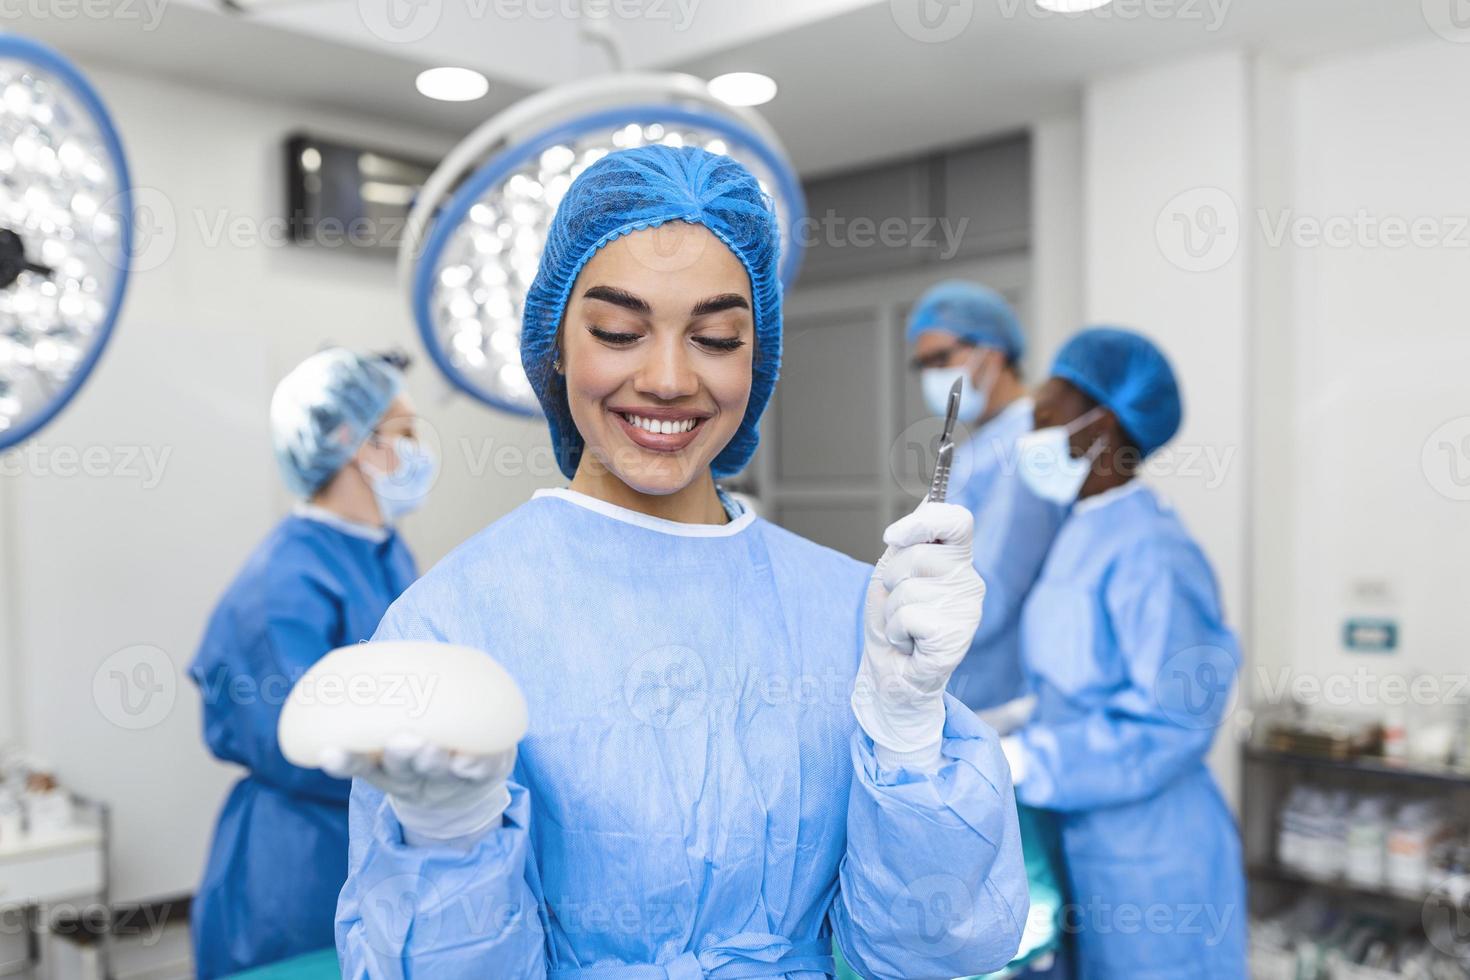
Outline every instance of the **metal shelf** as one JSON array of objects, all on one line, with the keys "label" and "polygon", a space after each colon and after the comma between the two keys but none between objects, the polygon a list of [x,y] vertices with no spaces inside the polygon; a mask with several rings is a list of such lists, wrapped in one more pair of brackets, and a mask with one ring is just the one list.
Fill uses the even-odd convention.
[{"label": "metal shelf", "polygon": [[1412,762],[1399,763],[1378,757],[1359,757],[1348,759],[1338,759],[1286,752],[1247,745],[1242,753],[1247,761],[1357,773],[1410,781],[1436,783],[1454,786],[1470,786],[1470,770]]},{"label": "metal shelf", "polygon": [[1383,886],[1375,887],[1356,884],[1344,878],[1327,879],[1314,877],[1273,863],[1253,863],[1247,869],[1250,877],[1309,887],[1341,896],[1367,899],[1388,900],[1420,908],[1435,895],[1431,891],[1409,892]]}]

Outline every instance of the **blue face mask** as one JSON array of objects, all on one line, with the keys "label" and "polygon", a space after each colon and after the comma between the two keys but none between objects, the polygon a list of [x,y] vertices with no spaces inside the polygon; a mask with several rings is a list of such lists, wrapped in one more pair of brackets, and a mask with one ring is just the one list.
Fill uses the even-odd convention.
[{"label": "blue face mask", "polygon": [[974,359],[981,352],[977,351],[964,365],[958,367],[928,368],[922,371],[920,379],[923,398],[927,409],[934,415],[942,418],[947,414],[949,392],[956,380],[961,381],[961,392],[957,420],[966,425],[972,425],[985,414],[998,370],[989,370],[985,375],[983,388],[977,387],[971,378]]},{"label": "blue face mask", "polygon": [[365,464],[362,468],[376,499],[382,519],[389,524],[418,509],[423,503],[437,479],[440,464],[434,453],[414,439],[399,436],[392,443],[398,463],[392,472],[383,472]]},{"label": "blue face mask", "polygon": [[1092,468],[1092,464],[1105,445],[1105,439],[1099,436],[1082,459],[1071,456],[1071,436],[1087,426],[1101,414],[1102,408],[1096,408],[1065,426],[1050,426],[1024,434],[1017,440],[1016,449],[1021,479],[1038,497],[1058,504],[1069,505],[1075,501]]}]

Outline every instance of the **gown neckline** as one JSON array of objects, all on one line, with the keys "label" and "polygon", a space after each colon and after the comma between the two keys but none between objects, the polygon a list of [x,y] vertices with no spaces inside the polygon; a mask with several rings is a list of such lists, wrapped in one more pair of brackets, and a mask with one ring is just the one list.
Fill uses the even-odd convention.
[{"label": "gown neckline", "polygon": [[646,515],[567,488],[548,488],[535,491],[532,499],[555,498],[616,521],[659,533],[682,537],[711,538],[732,537],[741,533],[755,521],[756,515],[749,508],[726,524],[718,525],[684,523]]}]

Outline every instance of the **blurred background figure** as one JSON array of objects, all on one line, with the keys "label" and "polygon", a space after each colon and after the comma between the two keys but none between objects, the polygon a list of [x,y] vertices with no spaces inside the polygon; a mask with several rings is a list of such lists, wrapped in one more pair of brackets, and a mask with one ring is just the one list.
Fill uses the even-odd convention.
[{"label": "blurred background figure", "polygon": [[[975,520],[974,561],[986,587],[983,618],[965,658],[951,679],[949,690],[1004,735],[1026,717],[1034,700],[1027,697],[1020,659],[1020,611],[1066,512],[1066,506],[1033,494],[1020,479],[1016,462],[1016,441],[1033,427],[1033,401],[1020,376],[1020,363],[1025,353],[1025,338],[1015,311],[999,292],[979,283],[950,279],[929,289],[911,311],[906,330],[913,368],[918,371],[926,408],[940,418],[946,413],[949,390],[957,379],[962,384],[958,419],[972,435],[957,447],[949,500],[970,510]],[[1033,912],[1015,969],[1027,976],[1066,976],[1059,924],[1061,897],[1055,832],[1050,815],[1021,805],[1019,810]]]},{"label": "blurred background figure", "polygon": [[1026,491],[1015,466],[1015,441],[1032,428],[1033,403],[1019,375],[1025,344],[1018,318],[1001,294],[981,284],[954,280],[937,284],[923,296],[911,314],[906,330],[914,368],[919,372],[926,407],[937,416],[945,415],[948,394],[956,379],[963,385],[958,418],[969,430],[972,438],[957,447],[949,500],[970,510],[975,516],[975,564],[987,586],[984,617],[966,659],[952,679],[950,691],[973,709],[986,709],[1021,697],[1024,688],[1019,655],[1019,621],[1021,605],[1038,573],[1066,507]]},{"label": "blurred background figure", "polygon": [[[1019,442],[1021,473],[1038,497],[1073,506],[1023,611],[1023,656],[1028,679],[1039,697],[1033,719],[1004,740],[1021,803],[1058,812],[1077,942],[1078,972],[1083,978],[1245,977],[1245,896],[1238,829],[1206,765],[1206,755],[1222,720],[1240,657],[1236,637],[1226,625],[1211,565],[1172,510],[1135,477],[1141,461],[1170,441],[1182,421],[1181,399],[1172,369],[1160,350],[1142,336],[1122,329],[1086,329],[1064,344],[1036,398],[1035,430]],[[1167,919],[1133,931],[1122,917],[1160,909]]]},{"label": "blurred background figure", "polygon": [[414,413],[398,366],[381,357],[335,348],[314,354],[286,376],[275,391],[270,410],[275,455],[286,486],[301,502],[251,554],[216,608],[189,672],[203,698],[204,736],[213,755],[250,771],[234,786],[219,816],[205,875],[192,904],[191,925],[199,977],[220,976],[332,945],[336,898],[347,875],[347,807],[351,783],[287,764],[276,743],[277,722],[285,697],[298,677],[329,650],[369,639],[388,606],[417,576],[415,560],[392,524],[423,501],[437,473],[436,461],[415,439]]}]

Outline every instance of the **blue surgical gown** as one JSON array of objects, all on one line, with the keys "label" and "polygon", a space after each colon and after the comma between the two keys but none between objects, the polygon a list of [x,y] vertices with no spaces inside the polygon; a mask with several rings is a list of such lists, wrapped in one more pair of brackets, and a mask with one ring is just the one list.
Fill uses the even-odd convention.
[{"label": "blue surgical gown", "polygon": [[504,823],[468,850],[408,846],[385,796],[360,780],[352,792],[350,872],[338,908],[338,947],[346,978],[669,980],[824,977],[833,971],[832,936],[858,971],[870,978],[950,978],[997,969],[1016,951],[1029,903],[1009,773],[994,732],[949,698],[940,769],[931,775],[877,765],[873,743],[856,727],[849,701],[861,650],[861,614],[870,568],[746,513],[725,526],[689,525],[654,520],[563,489],[541,493],[458,548],[393,605],[375,639],[428,639],[472,645],[498,658],[526,692],[532,725],[521,744]]},{"label": "blue surgical gown", "polygon": [[205,739],[213,755],[249,770],[231,791],[218,818],[206,871],[192,905],[191,928],[199,977],[216,977],[332,945],[335,901],[346,876],[348,782],[288,764],[279,751],[276,734],[280,709],[294,681],[330,649],[368,639],[391,602],[415,579],[415,564],[404,542],[393,532],[378,542],[317,519],[294,515],[284,519],[254,551],[217,606],[189,672],[202,694]]},{"label": "blue surgical gown", "polygon": [[950,501],[966,507],[974,516],[974,565],[986,584],[984,615],[967,656],[951,678],[949,692],[977,711],[1002,704],[1026,694],[1020,651],[1021,610],[1067,510],[1030,492],[1019,475],[1015,440],[1033,428],[1033,402],[1025,397],[1009,405],[975,432],[957,451],[953,472],[968,475],[960,486],[951,490]]},{"label": "blue surgical gown", "polygon": [[1171,509],[1141,484],[1132,483],[1077,505],[1059,534],[1023,613],[1024,664],[1039,699],[1033,721],[1019,732],[1027,769],[1016,795],[1023,804],[1057,811],[1071,895],[1063,926],[1076,933],[1079,974],[1085,978],[1127,977],[1133,980],[1246,977],[1245,942],[1246,909],[1239,837],[1234,821],[1206,766],[1206,754],[1224,717],[1240,657],[1237,639],[1225,624],[1216,583],[1207,560]]}]

